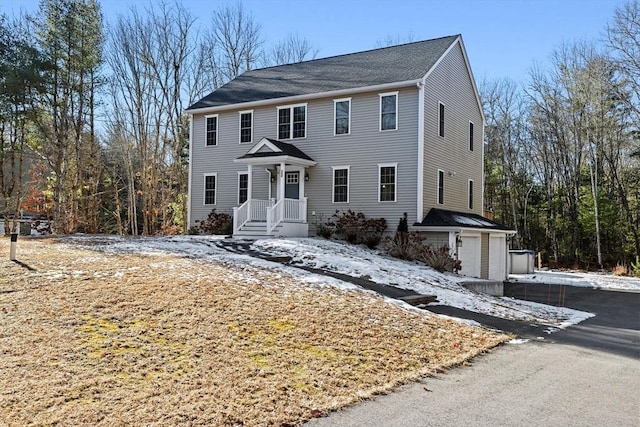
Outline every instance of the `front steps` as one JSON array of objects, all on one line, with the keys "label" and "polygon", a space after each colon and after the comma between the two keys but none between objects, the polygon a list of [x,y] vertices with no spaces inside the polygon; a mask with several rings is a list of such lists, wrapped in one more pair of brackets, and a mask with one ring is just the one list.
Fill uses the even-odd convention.
[{"label": "front steps", "polygon": [[272,233],[267,233],[267,227],[266,222],[250,221],[243,225],[240,230],[233,234],[234,239],[235,238],[248,240],[252,240],[264,238],[277,236],[279,231],[282,227],[282,223],[276,226]]}]

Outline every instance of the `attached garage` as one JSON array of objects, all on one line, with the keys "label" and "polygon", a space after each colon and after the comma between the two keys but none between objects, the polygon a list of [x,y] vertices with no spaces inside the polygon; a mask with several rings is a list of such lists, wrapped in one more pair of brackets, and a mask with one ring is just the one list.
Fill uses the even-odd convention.
[{"label": "attached garage", "polygon": [[414,224],[412,228],[428,235],[437,235],[448,234],[449,247],[452,255],[461,261],[461,269],[459,273],[464,276],[490,280],[503,281],[507,279],[507,265],[508,249],[507,238],[516,232],[500,224],[476,214],[444,210],[432,208],[422,222]]}]

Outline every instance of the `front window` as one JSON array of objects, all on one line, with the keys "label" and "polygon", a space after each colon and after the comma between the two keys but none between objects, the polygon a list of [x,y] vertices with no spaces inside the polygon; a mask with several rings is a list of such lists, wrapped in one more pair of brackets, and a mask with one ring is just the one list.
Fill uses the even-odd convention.
[{"label": "front window", "polygon": [[380,94],[380,130],[395,130],[397,127],[397,102],[398,96],[396,92],[391,94]]},{"label": "front window", "polygon": [[206,119],[206,146],[217,146],[217,116],[207,116]]},{"label": "front window", "polygon": [[300,106],[284,107],[278,109],[278,139],[306,138],[306,105],[298,105]]},{"label": "front window", "polygon": [[469,180],[468,183],[468,207],[471,211],[473,208],[473,180]]},{"label": "front window", "polygon": [[248,175],[247,173],[243,173],[238,175],[238,204],[242,204],[247,201],[248,197]]},{"label": "front window", "polygon": [[472,151],[474,150],[474,123],[470,122],[469,125],[469,150]]},{"label": "front window", "polygon": [[349,203],[349,194],[348,190],[349,180],[349,167],[335,167],[333,174],[333,203]]},{"label": "front window", "polygon": [[444,171],[440,170],[438,172],[438,183],[437,200],[438,204],[444,204]]},{"label": "front window", "polygon": [[216,204],[216,177],[215,173],[210,175],[205,175],[204,180],[204,205],[212,205]]},{"label": "front window", "polygon": [[379,165],[379,201],[382,202],[388,202],[386,201],[395,202],[396,200],[396,165]]},{"label": "front window", "polygon": [[350,99],[345,99],[343,100],[334,100],[335,107],[334,111],[335,117],[335,126],[334,131],[336,135],[345,134],[350,134]]},{"label": "front window", "polygon": [[240,112],[240,143],[250,143],[252,140],[252,111],[246,112]]},{"label": "front window", "polygon": [[444,104],[440,103],[439,104],[439,126],[438,133],[439,131],[439,136],[444,137],[445,127],[445,108]]}]

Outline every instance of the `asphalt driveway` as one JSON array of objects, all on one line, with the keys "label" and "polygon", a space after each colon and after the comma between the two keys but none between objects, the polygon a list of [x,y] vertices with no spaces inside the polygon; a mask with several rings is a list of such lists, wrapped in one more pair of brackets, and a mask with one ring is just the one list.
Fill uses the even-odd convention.
[{"label": "asphalt driveway", "polygon": [[472,364],[407,386],[394,393],[361,403],[307,423],[309,427],[406,426],[564,426],[570,425],[591,426],[610,425],[640,427],[640,293],[596,290],[585,288],[539,285],[510,284],[505,286],[505,295],[539,302],[565,306],[594,313],[596,316],[568,329],[548,334],[543,327],[493,318],[443,306],[429,307],[433,311],[474,319],[491,326],[514,332],[527,339],[526,343],[505,345],[475,359]]}]

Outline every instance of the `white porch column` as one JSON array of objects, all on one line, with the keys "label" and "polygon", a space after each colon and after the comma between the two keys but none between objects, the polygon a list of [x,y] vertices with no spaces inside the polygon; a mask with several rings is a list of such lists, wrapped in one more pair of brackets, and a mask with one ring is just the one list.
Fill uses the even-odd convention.
[{"label": "white porch column", "polygon": [[303,199],[305,195],[305,169],[304,167],[300,167],[298,168],[299,174],[299,200]]},{"label": "white porch column", "polygon": [[285,198],[285,171],[286,165],[283,161],[281,164],[280,162],[280,168],[278,176],[278,192],[277,199],[278,201]]},{"label": "white porch column", "polygon": [[252,165],[248,163],[247,168],[248,176],[248,180],[247,187],[248,185],[247,192],[247,200],[251,200],[252,198]]}]

